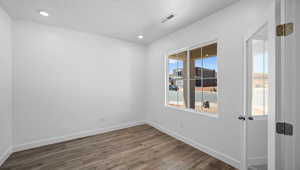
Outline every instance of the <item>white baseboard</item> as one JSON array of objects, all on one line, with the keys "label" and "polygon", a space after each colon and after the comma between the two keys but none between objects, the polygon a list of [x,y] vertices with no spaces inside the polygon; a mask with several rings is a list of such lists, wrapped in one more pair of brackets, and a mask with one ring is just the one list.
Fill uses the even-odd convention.
[{"label": "white baseboard", "polygon": [[0,168],[1,166],[8,158],[12,153],[12,147],[10,147],[1,155],[0,156]]},{"label": "white baseboard", "polygon": [[63,142],[71,140],[89,136],[95,135],[112,131],[122,129],[131,127],[144,124],[146,123],[143,121],[138,121],[136,122],[126,123],[124,124],[108,127],[103,128],[95,130],[85,131],[68,135],[57,137],[41,140],[23,144],[19,145],[13,147],[12,151],[15,152],[21,151],[34,148],[52,144]]},{"label": "white baseboard", "polygon": [[146,121],[146,124],[148,124],[153,127],[175,138],[183,142],[192,146],[197,149],[210,155],[218,159],[223,161],[228,164],[238,169],[240,168],[240,161],[237,160],[225,154],[219,152],[213,149],[203,145],[193,140],[188,138],[181,135],[176,132],[170,130],[154,122],[150,121]]},{"label": "white baseboard", "polygon": [[268,161],[267,156],[263,157],[252,157],[248,158],[248,165],[263,165],[268,163]]}]

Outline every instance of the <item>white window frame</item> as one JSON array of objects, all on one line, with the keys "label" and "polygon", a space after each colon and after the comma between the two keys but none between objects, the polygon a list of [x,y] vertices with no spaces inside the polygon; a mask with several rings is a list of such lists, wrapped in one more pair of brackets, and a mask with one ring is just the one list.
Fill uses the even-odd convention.
[{"label": "white window frame", "polygon": [[[219,64],[220,45],[220,41],[217,39],[212,39],[212,40],[194,44],[187,47],[175,50],[172,51],[167,53],[164,57],[164,64],[165,90],[165,100],[164,105],[166,108],[181,111],[187,112],[210,117],[215,118],[219,118],[220,107],[219,96],[219,75],[220,77],[219,71],[220,73]],[[190,57],[190,51],[199,48],[204,47],[211,44],[215,44],[213,43],[217,43],[217,71],[218,69],[217,79],[218,83],[217,84],[217,103],[218,109],[216,113],[205,112],[197,111],[194,109],[189,108],[190,105],[190,88],[186,89],[188,90],[188,101],[187,106],[188,108],[181,108],[169,105],[168,102],[169,82],[169,76],[168,69],[169,71],[168,64],[168,57],[171,55],[187,51],[187,59],[188,63],[189,63]],[[190,72],[188,71],[187,76],[187,80],[190,80]],[[190,87],[190,81],[187,81],[187,86]],[[189,70],[189,64],[188,65],[187,71],[188,70]]]}]

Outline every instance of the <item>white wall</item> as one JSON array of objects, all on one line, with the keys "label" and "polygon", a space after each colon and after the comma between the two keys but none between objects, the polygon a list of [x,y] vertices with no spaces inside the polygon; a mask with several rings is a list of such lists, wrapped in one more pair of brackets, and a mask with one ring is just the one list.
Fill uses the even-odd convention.
[{"label": "white wall", "polygon": [[13,143],[17,150],[23,149],[35,146],[65,139],[71,136],[75,137],[81,134],[89,134],[89,132],[96,132],[100,129],[113,127],[142,120],[144,119],[144,107],[142,102],[144,94],[144,69],[145,47],[120,40],[62,29],[23,21],[15,21],[13,28],[14,51],[13,58],[13,106],[14,110],[13,121],[14,125],[13,134]]},{"label": "white wall", "polygon": [[[243,45],[246,32],[252,27],[255,26],[264,19],[266,9],[271,0],[252,0],[250,1],[241,1],[196,23],[174,33],[151,44],[148,49],[147,68],[147,104],[146,108],[147,112],[147,120],[154,123],[190,140],[227,162],[238,167],[241,155],[241,122],[236,119],[243,111],[243,96],[244,60]],[[164,56],[169,52],[202,42],[206,42],[217,38],[219,42],[218,70],[219,110],[219,118],[205,116],[198,114],[180,111],[164,107]]]},{"label": "white wall", "polygon": [[11,56],[12,51],[11,44],[12,46],[11,37],[11,19],[0,6],[0,165],[7,156],[8,153],[11,146],[11,138],[12,140],[11,132],[12,134],[11,125],[11,113],[12,115],[11,94],[12,89],[11,78],[12,70],[11,66],[12,62],[12,54]]}]

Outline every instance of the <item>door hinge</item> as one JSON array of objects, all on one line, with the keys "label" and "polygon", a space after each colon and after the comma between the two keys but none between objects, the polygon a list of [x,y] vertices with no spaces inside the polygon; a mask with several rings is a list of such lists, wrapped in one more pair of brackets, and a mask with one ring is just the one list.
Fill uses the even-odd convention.
[{"label": "door hinge", "polygon": [[279,134],[287,135],[289,136],[293,136],[293,125],[289,123],[283,122],[277,122],[276,125],[276,132]]},{"label": "door hinge", "polygon": [[294,31],[294,24],[292,23],[288,23],[286,24],[282,24],[277,26],[276,29],[277,36],[287,36],[293,33]]}]

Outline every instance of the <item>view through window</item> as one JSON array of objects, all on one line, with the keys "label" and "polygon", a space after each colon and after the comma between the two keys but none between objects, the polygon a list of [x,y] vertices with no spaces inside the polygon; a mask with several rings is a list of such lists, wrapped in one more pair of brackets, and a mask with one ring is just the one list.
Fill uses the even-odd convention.
[{"label": "view through window", "polygon": [[168,89],[167,104],[175,107],[192,109],[199,112],[216,113],[218,110],[217,79],[217,42],[212,44],[208,45],[194,49],[188,50],[180,53],[174,54],[168,56]]},{"label": "view through window", "polygon": [[253,116],[262,115],[267,115],[268,113],[268,91],[269,87],[268,82],[268,61],[267,42],[267,38],[264,30],[260,31],[250,42],[250,51],[252,58],[252,114]]},{"label": "view through window", "polygon": [[181,108],[186,108],[187,104],[187,82],[187,53],[186,51],[184,52],[172,55],[171,54],[168,58],[169,77],[168,98],[168,104],[174,106]]}]

